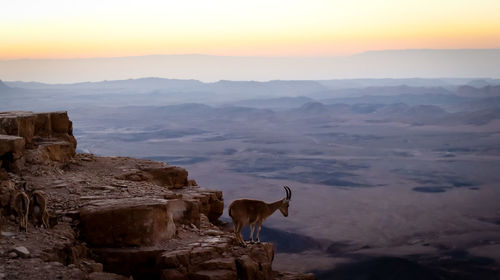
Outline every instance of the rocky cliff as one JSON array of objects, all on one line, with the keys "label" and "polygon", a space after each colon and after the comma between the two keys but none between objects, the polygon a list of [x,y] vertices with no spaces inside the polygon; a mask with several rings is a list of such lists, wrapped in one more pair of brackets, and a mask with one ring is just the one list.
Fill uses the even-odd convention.
[{"label": "rocky cliff", "polygon": [[[218,219],[224,208],[222,192],[198,187],[196,182],[188,178],[188,173],[185,169],[154,161],[120,157],[97,157],[90,154],[75,154],[76,141],[72,134],[72,124],[66,112],[34,113],[27,112],[0,113],[0,204],[2,212],[0,219],[1,236],[0,241],[0,279],[131,279],[229,279],[313,279],[312,275],[293,274],[273,271],[274,246],[269,243],[254,244],[244,248],[234,242],[231,234]],[[14,202],[15,194],[25,191],[29,196],[34,190],[43,191],[46,197],[49,216],[49,228],[39,227],[31,217],[33,205],[30,209],[30,221],[26,232],[19,230],[19,215]]]}]

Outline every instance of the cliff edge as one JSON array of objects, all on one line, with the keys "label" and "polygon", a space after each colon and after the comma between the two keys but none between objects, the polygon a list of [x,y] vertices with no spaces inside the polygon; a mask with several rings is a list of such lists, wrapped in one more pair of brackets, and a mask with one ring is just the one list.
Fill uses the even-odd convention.
[{"label": "cliff edge", "polygon": [[[199,187],[195,181],[188,178],[188,173],[185,169],[159,162],[123,157],[99,157],[89,154],[75,154],[77,144],[72,132],[72,124],[66,112],[32,113],[33,112],[0,112],[0,231],[0,279],[131,279],[229,279],[315,279],[311,274],[298,274],[273,271],[274,246],[269,243],[254,244],[242,249],[234,240],[232,233],[224,230],[223,223],[218,220],[224,209],[222,192]],[[19,229],[20,216],[15,196],[23,191],[33,200],[29,209],[29,222],[26,232]],[[33,196],[34,191],[42,192],[47,201],[48,229],[33,218],[39,209]]]}]

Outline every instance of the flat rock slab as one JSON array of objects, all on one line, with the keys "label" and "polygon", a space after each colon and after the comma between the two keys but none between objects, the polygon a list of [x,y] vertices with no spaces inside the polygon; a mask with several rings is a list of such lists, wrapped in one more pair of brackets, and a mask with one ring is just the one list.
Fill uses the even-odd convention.
[{"label": "flat rock slab", "polygon": [[154,183],[160,186],[165,186],[172,189],[179,189],[184,187],[188,185],[188,172],[183,168],[178,167],[174,166],[162,166],[160,167],[150,167],[130,172],[117,176],[117,179],[123,180],[138,181],[145,181]]},{"label": "flat rock slab", "polygon": [[94,201],[90,204],[82,208],[80,212],[81,224],[81,232],[84,239],[93,247],[110,247],[151,246],[163,241],[171,238],[175,233],[175,227],[169,227],[169,223],[167,207],[168,201],[164,199],[146,198],[140,197],[136,198],[110,199]]}]

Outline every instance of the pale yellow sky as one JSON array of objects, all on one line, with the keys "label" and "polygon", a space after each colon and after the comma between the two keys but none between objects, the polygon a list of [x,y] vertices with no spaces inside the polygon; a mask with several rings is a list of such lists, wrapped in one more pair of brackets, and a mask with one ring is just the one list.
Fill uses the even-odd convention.
[{"label": "pale yellow sky", "polygon": [[500,0],[362,0],[304,0],[255,0],[249,1],[203,0],[163,1],[147,0],[136,1],[94,0],[77,1],[63,0],[17,0],[2,2],[0,12],[0,59],[112,57],[157,54],[188,54],[193,53],[218,55],[269,56],[333,56],[351,54],[369,50],[430,48],[437,49],[485,48],[500,48]]}]

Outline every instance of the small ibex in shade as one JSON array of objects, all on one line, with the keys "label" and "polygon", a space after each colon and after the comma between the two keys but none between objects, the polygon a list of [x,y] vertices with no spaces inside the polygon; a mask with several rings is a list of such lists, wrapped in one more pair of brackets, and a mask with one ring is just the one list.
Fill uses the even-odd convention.
[{"label": "small ibex in shade", "polygon": [[39,226],[43,225],[47,230],[49,227],[49,215],[47,209],[47,200],[46,196],[44,192],[40,190],[36,190],[31,193],[30,198],[30,215],[32,219],[35,226]]},{"label": "small ibex in shade", "polygon": [[19,227],[22,232],[24,230],[26,233],[27,231],[28,218],[29,208],[30,203],[28,197],[24,191],[20,191],[16,193],[12,202],[13,204],[13,208],[15,212],[19,218]]},{"label": "small ibex in shade", "polygon": [[254,233],[255,225],[257,225],[257,242],[260,242],[260,232],[263,221],[277,210],[279,209],[283,216],[287,217],[288,213],[289,203],[291,199],[291,191],[288,186],[284,186],[286,193],[286,197],[278,201],[272,203],[268,203],[259,200],[245,199],[240,199],[233,201],[229,207],[229,215],[232,219],[234,227],[234,231],[236,239],[241,245],[245,246],[241,233],[243,226],[250,225],[251,230],[250,237],[251,243],[255,242],[253,237]]}]

